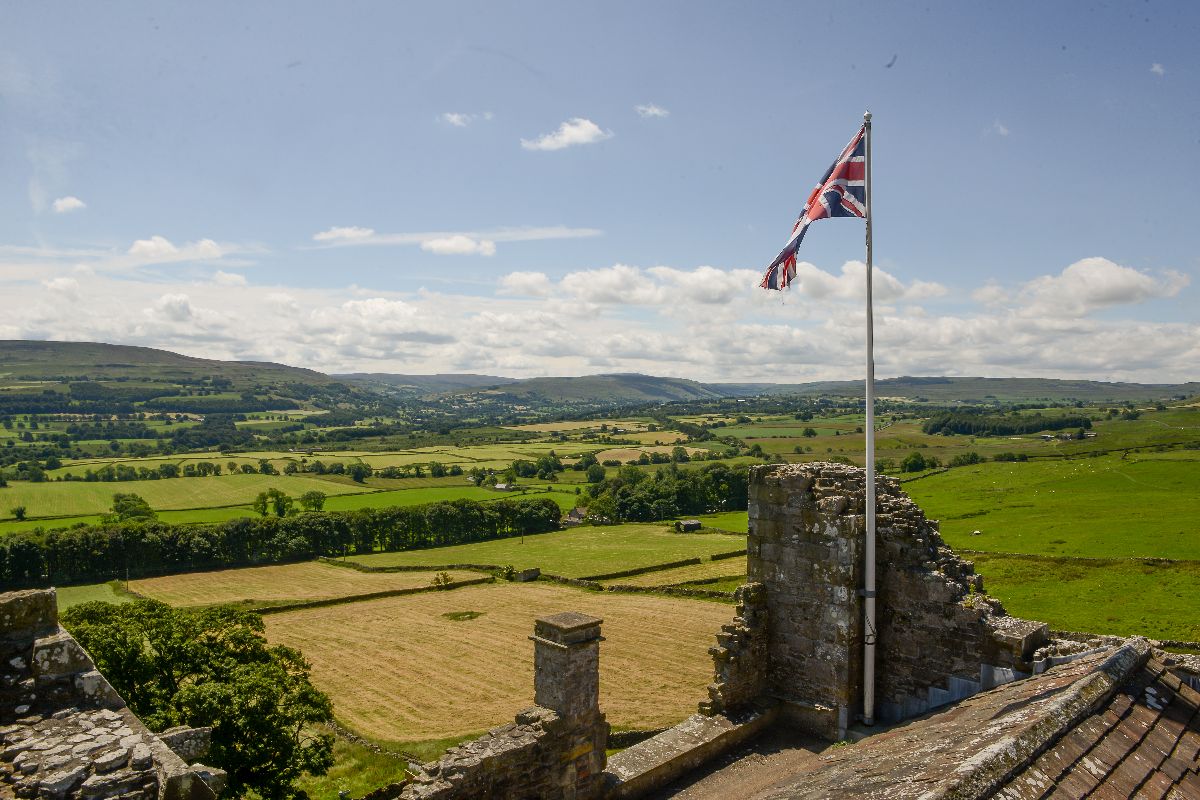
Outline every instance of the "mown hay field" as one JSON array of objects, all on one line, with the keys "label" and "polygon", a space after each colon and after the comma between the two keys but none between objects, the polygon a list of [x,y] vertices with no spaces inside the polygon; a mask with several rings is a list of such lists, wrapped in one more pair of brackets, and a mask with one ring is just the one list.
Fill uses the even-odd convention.
[{"label": "mown hay field", "polygon": [[298,475],[225,475],[200,478],[178,478],[158,480],[111,482],[45,482],[41,483],[13,482],[3,492],[4,511],[15,506],[25,506],[28,517],[70,516],[106,513],[110,509],[113,493],[135,493],[143,497],[153,509],[188,509],[245,504],[250,502],[260,493],[274,487],[295,497],[310,490],[317,490],[329,495],[355,493],[371,490],[367,486],[326,481],[318,478]]},{"label": "mown hay field", "polygon": [[544,572],[571,577],[586,577],[738,550],[746,546],[745,537],[722,534],[678,534],[664,524],[625,524],[609,526],[583,526],[563,531],[506,539],[412,551],[349,556],[349,560],[373,567],[406,566],[432,566],[450,564],[479,564],[512,565],[519,569],[538,567]]},{"label": "mown hay field", "polygon": [[[655,571],[632,576],[606,580],[605,584],[612,584],[642,586],[670,586],[695,581],[719,578],[740,578],[744,581],[746,574],[746,556],[712,561],[706,561],[700,564]],[[695,588],[706,588],[706,586],[699,586]]]},{"label": "mown hay field", "polygon": [[[533,703],[533,656],[529,638],[536,617],[563,611],[576,611],[604,618],[601,651],[601,707],[614,728],[654,728],[676,723],[695,711],[713,672],[708,650],[721,626],[733,617],[729,605],[657,596],[589,592],[540,582],[528,584],[494,584],[270,615],[265,620],[269,640],[299,648],[312,664],[313,682],[332,696],[338,720],[361,734],[388,742],[413,742],[468,734],[510,721],[515,712]],[[476,618],[456,622],[443,615],[466,611],[483,612]]]},{"label": "mown hay field", "polygon": [[[131,591],[175,606],[203,606],[228,603],[272,605],[292,602],[329,599],[392,590],[430,586],[436,572],[363,573],[356,570],[317,562],[306,562],[294,564],[191,573],[131,581],[129,587]],[[481,573],[455,570],[449,573],[454,581],[483,577]]]}]

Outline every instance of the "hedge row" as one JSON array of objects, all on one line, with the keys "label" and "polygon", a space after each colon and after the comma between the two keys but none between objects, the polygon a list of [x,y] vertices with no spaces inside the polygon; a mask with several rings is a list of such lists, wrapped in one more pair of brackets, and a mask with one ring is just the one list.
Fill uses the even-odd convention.
[{"label": "hedge row", "polygon": [[113,578],[168,574],[199,569],[287,562],[353,553],[390,552],[467,543],[557,530],[561,514],[556,502],[545,497],[487,502],[459,500],[415,506],[304,514],[286,517],[243,518],[210,524],[123,523],[11,534],[0,540],[0,589],[106,581]]}]

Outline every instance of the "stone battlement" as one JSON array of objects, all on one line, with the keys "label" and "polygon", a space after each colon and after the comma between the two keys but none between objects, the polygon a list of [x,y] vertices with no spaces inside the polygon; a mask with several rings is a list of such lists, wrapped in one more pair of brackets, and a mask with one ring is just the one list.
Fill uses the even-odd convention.
[{"label": "stone battlement", "polygon": [[[0,594],[0,797],[101,800],[120,796],[123,800],[213,800],[224,782],[224,773],[198,764],[191,766],[139,720],[94,665],[86,651],[58,624],[55,590],[32,590]],[[211,729],[175,729],[164,737],[191,758],[201,758],[207,750]]]}]

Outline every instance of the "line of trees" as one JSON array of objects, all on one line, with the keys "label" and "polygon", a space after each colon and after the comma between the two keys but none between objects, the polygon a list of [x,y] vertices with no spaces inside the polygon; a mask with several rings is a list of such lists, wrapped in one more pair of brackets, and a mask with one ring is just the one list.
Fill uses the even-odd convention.
[{"label": "line of trees", "polygon": [[389,552],[465,543],[557,530],[562,512],[550,498],[521,498],[482,503],[463,499],[423,505],[277,517],[243,518],[216,523],[174,525],[153,521],[115,523],[55,530],[12,533],[0,540],[0,589],[109,580],[115,577],[167,574],[197,569],[286,562],[352,553]]},{"label": "line of trees", "polygon": [[969,411],[956,411],[937,414],[926,420],[922,427],[923,432],[927,434],[960,434],[982,436],[1016,435],[1073,428],[1091,429],[1092,425],[1091,419],[1083,415],[1046,416],[1041,414],[1023,415],[1005,415],[985,414]]}]

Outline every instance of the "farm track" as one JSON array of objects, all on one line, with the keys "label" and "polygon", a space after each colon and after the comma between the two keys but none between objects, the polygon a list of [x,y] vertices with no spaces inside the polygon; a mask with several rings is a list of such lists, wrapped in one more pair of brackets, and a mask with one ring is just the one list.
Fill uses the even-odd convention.
[{"label": "farm track", "polygon": [[[312,663],[314,682],[333,696],[339,720],[360,733],[383,741],[402,742],[463,735],[509,721],[516,711],[532,703],[532,661],[527,639],[536,617],[569,609],[603,618],[606,641],[601,645],[601,706],[615,727],[652,728],[673,724],[693,712],[711,678],[711,664],[706,652],[723,623],[734,613],[729,606],[654,596],[588,592],[543,583],[489,585],[273,615],[264,619],[270,640],[300,648]],[[483,611],[482,617],[460,622],[449,621],[441,615],[466,610]]]}]

